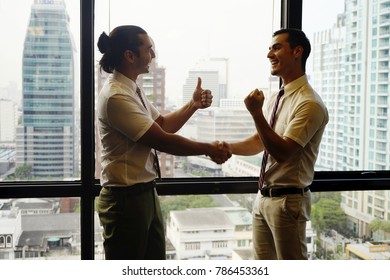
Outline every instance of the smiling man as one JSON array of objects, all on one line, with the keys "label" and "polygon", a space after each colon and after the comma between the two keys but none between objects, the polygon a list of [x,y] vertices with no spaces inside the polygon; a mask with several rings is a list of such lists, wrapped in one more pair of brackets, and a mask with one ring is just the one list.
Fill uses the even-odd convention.
[{"label": "smiling man", "polygon": [[163,220],[155,185],[155,179],[159,174],[158,158],[155,150],[183,156],[204,154],[218,159],[218,163],[223,163],[231,156],[226,149],[220,149],[217,142],[211,143],[196,142],[175,134],[197,110],[211,106],[212,96],[210,90],[202,90],[200,77],[191,100],[177,111],[163,115],[151,104],[136,83],[138,76],[149,72],[149,66],[155,55],[151,40],[145,30],[137,26],[126,25],[115,27],[108,36],[104,31],[98,39],[98,48],[103,55],[100,61],[101,69],[110,74],[98,97],[97,112],[99,135],[101,143],[101,157],[102,169],[100,181],[102,186],[97,207],[103,229],[105,259],[165,259],[165,238]]},{"label": "smiling man", "polygon": [[247,109],[253,117],[257,131],[253,136],[240,142],[230,143],[224,142],[223,146],[228,148],[231,153],[238,155],[254,155],[264,150],[263,159],[259,179],[259,190],[253,208],[253,233],[254,255],[256,259],[307,259],[306,230],[306,222],[310,219],[311,205],[311,194],[309,188],[314,176],[314,167],[318,154],[320,142],[326,125],[328,121],[328,112],[320,97],[309,84],[305,71],[305,65],[311,49],[310,43],[305,34],[301,30],[293,29],[283,29],[274,33],[267,57],[271,64],[271,74],[280,77],[282,81],[282,89],[266,100],[262,91],[255,89],[244,100]]}]

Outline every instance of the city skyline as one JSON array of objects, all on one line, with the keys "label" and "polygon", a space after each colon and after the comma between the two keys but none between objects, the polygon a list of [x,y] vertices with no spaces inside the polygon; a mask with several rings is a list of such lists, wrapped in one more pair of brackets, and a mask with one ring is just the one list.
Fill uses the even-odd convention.
[{"label": "city skyline", "polygon": [[[335,14],[331,24],[329,24],[329,26],[323,30],[317,32],[326,32],[330,29],[337,23],[338,17],[339,14]],[[313,51],[310,57],[312,59],[318,55],[315,53],[316,41],[314,38],[312,41],[313,49]],[[332,97],[333,92],[328,93],[324,92],[324,98],[329,98],[329,104],[332,104],[332,101],[334,97]],[[325,139],[323,147],[326,144],[332,143],[333,136],[327,138],[326,134],[325,133],[324,139]],[[317,166],[322,168],[326,170],[333,170],[330,168],[326,165],[322,165],[318,164]],[[310,71],[316,75],[312,76],[315,78],[318,76],[315,69],[311,68],[308,68],[308,71]],[[323,149],[320,149],[320,153],[321,153],[319,158],[321,159],[321,156],[326,155],[324,154],[329,152],[328,151]],[[189,71],[185,73],[186,77],[187,80],[193,71],[189,70]],[[333,161],[338,163],[340,167],[344,164],[338,160]],[[321,95],[321,84],[322,83],[318,84],[318,90]],[[337,153],[332,153],[340,157],[341,157],[342,153],[340,152],[335,152]],[[331,162],[334,158],[328,156],[327,160]],[[158,64],[161,65],[160,61],[158,56],[155,61],[156,63],[158,60]],[[196,64],[192,67],[197,67],[200,65],[198,60]],[[343,102],[343,100],[342,99],[338,99],[338,104]],[[216,95],[215,101],[218,101],[218,92]],[[190,88],[188,91],[187,89],[187,94],[192,92]],[[219,106],[219,104],[213,104],[213,106]],[[170,72],[165,68],[163,67],[166,71],[166,72]],[[181,85],[181,86],[185,86],[185,82]],[[181,94],[184,94],[183,90],[182,88]],[[339,94],[335,97],[340,98]],[[332,52],[332,49],[330,48],[329,52]],[[230,81],[227,77],[227,80],[230,84]],[[327,133],[331,130],[327,129]],[[338,142],[338,143],[342,143],[342,140]],[[212,60],[216,58],[210,58]],[[221,86],[224,83],[220,83]],[[76,105],[77,103],[77,97],[76,99]],[[341,145],[337,145],[338,148]],[[333,167],[337,169],[337,166]],[[76,94],[77,92],[77,88],[75,93]],[[345,167],[343,168],[349,168],[347,167],[349,166]],[[216,140],[214,139],[209,139],[212,140]],[[311,3],[313,2],[309,2],[307,3]],[[327,47],[329,48],[329,44]],[[309,76],[310,78],[310,74],[308,74]],[[333,110],[333,107],[329,107],[332,108]],[[335,145],[332,146],[335,147]],[[221,59],[223,58],[218,58]],[[208,69],[203,69],[206,70]],[[333,113],[332,116],[334,115]]]},{"label": "city skyline", "polygon": [[[155,42],[159,65],[167,69],[166,78],[166,86],[167,98],[179,104],[182,94],[182,87],[187,77],[187,73],[194,68],[200,60],[216,57],[224,57],[229,59],[229,98],[243,98],[253,89],[257,87],[264,88],[268,86],[269,72],[269,63],[266,57],[273,29],[277,29],[279,21],[277,17],[273,18],[271,10],[278,9],[278,3],[273,7],[273,1],[245,0],[243,4],[246,9],[246,15],[238,15],[234,3],[220,0],[209,1],[203,0],[195,5],[187,6],[177,0],[159,1],[141,1],[129,4],[129,1],[96,1],[95,41],[102,31],[108,32],[117,25],[124,24],[135,24],[144,27]],[[0,88],[7,87],[11,82],[15,82],[21,94],[21,63],[23,41],[28,23],[29,10],[34,0],[23,0],[27,9],[21,9],[18,1],[0,0],[0,21],[5,23],[12,22],[13,29],[4,29],[4,38],[11,38],[2,42],[2,51],[0,58],[4,65],[20,65],[3,71],[0,77]],[[321,7],[322,11],[328,11],[332,14],[342,12],[342,1],[332,0],[327,2],[319,1],[304,1],[304,7],[308,7],[303,22],[303,29],[310,37],[312,32],[331,26],[333,20],[326,12],[314,15],[318,20],[312,20],[314,14],[310,11]],[[67,10],[70,16],[70,27],[74,36],[76,48],[76,65],[78,65],[80,36],[79,7],[78,1],[72,0],[65,0]],[[125,6],[131,4],[131,8],[146,12],[142,13],[136,13],[129,17]],[[169,11],[161,13],[167,5],[177,7],[172,15]],[[194,14],[200,15],[200,20],[195,23],[187,20]],[[95,60],[100,59],[100,54],[97,50]],[[18,13],[18,18],[15,22],[14,13]],[[311,21],[306,26],[304,21]],[[219,13],[214,12],[218,6]],[[178,21],[182,21],[180,25],[176,25]],[[112,7],[107,7],[110,2]],[[108,11],[113,15],[109,16]]]}]

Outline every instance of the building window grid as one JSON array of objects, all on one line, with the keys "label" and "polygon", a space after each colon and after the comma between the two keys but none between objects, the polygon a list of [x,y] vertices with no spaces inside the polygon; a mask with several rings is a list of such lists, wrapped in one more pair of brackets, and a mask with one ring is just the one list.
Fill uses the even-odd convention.
[{"label": "building window grid", "polygon": [[212,248],[216,249],[219,248],[227,248],[228,246],[228,241],[220,240],[222,241],[213,241],[212,244]]},{"label": "building window grid", "polygon": [[186,242],[185,245],[185,250],[200,250],[201,245],[200,242]]}]

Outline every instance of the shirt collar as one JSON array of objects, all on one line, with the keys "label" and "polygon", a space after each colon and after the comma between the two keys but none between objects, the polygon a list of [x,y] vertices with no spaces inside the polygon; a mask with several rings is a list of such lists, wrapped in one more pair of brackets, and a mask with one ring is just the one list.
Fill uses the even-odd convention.
[{"label": "shirt collar", "polygon": [[284,86],[285,94],[286,95],[290,94],[294,92],[299,88],[308,83],[307,75],[305,74],[300,77]]},{"label": "shirt collar", "polygon": [[119,82],[130,88],[133,92],[136,92],[137,84],[132,80],[124,75],[118,71],[114,70],[112,75],[113,79],[114,79]]}]

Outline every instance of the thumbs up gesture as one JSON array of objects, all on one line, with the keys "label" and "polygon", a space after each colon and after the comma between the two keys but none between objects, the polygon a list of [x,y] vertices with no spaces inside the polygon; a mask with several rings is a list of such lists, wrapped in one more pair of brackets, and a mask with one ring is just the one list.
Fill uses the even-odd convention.
[{"label": "thumbs up gesture", "polygon": [[210,107],[212,100],[213,97],[211,91],[207,89],[205,90],[201,87],[202,81],[200,77],[198,77],[197,85],[194,91],[193,96],[194,105],[197,109],[201,109]]}]

